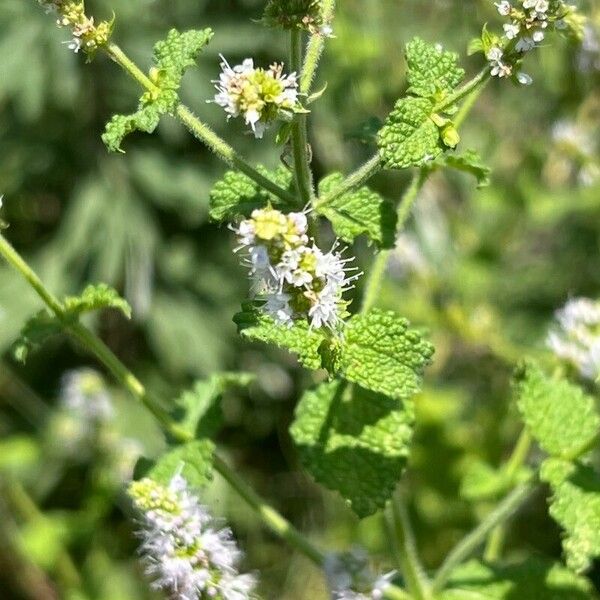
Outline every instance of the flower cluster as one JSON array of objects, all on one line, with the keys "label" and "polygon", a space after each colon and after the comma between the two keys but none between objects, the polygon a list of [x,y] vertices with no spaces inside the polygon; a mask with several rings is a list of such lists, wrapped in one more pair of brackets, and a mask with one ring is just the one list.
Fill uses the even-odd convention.
[{"label": "flower cluster", "polygon": [[367,554],[362,548],[356,548],[348,553],[331,553],[326,556],[324,564],[324,570],[332,600],[381,600],[385,590],[390,584],[395,573],[393,572],[377,577],[371,571],[368,565]]},{"label": "flower cluster", "polygon": [[324,23],[322,12],[321,3],[319,0],[269,0],[265,8],[262,22],[266,25],[272,27],[277,27],[285,29],[300,29],[308,31],[312,34],[328,36],[331,35],[331,28],[328,24]]},{"label": "flower cluster", "polygon": [[112,32],[113,22],[103,21],[96,25],[93,17],[88,17],[85,13],[84,0],[38,0],[46,10],[57,14],[57,24],[61,27],[69,27],[74,37],[66,43],[70,49],[77,53],[82,50],[90,55],[102,46],[106,45]]},{"label": "flower cluster", "polygon": [[567,361],[577,368],[583,377],[594,380],[600,375],[600,302],[585,298],[576,298],[568,301],[566,305],[555,314],[559,325],[548,334],[547,343],[550,349],[560,358]]},{"label": "flower cluster", "polygon": [[350,284],[360,275],[348,275],[357,268],[347,266],[354,258],[342,258],[337,241],[328,253],[323,253],[307,235],[308,224],[305,213],[293,213],[285,214],[270,207],[253,211],[250,219],[243,220],[235,230],[241,243],[237,250],[245,249],[248,254],[246,260],[253,282],[252,291],[255,296],[266,301],[262,309],[277,322],[291,326],[294,319],[309,318],[311,327],[335,329],[341,322],[348,304],[342,298],[343,292],[351,288]]},{"label": "flower cluster", "polygon": [[499,78],[512,77],[519,83],[527,86],[533,82],[530,76],[517,70],[524,55],[540,44],[545,38],[547,31],[553,28],[566,30],[570,28],[571,23],[569,18],[574,9],[566,4],[561,0],[519,0],[513,4],[507,0],[503,0],[495,3],[499,14],[511,20],[503,25],[504,33],[502,38],[495,39],[491,45],[486,48],[486,57],[490,63],[491,75]]},{"label": "flower cluster", "polygon": [[298,97],[296,72],[287,75],[283,74],[283,64],[273,64],[267,69],[255,68],[253,60],[249,58],[244,60],[242,64],[231,67],[222,55],[220,64],[222,71],[218,80],[213,81],[218,92],[214,97],[214,102],[223,108],[228,115],[228,118],[242,116],[246,124],[250,126],[256,138],[262,138],[265,130],[272,122],[279,118],[289,119],[297,108],[297,101]]},{"label": "flower cluster", "polygon": [[242,600],[250,598],[256,583],[254,576],[246,574],[240,576],[237,567],[242,555],[232,538],[232,532],[228,527],[220,527],[190,491],[186,480],[177,474],[166,487],[148,478],[132,483],[128,489],[136,507],[142,513],[141,550],[148,574],[153,578],[155,587],[165,592],[171,600]]}]

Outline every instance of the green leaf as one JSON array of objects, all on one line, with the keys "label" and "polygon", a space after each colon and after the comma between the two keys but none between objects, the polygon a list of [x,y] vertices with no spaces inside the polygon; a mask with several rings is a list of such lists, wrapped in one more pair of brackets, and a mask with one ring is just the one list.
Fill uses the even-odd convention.
[{"label": "green leaf", "polygon": [[149,468],[142,473],[143,469],[136,468],[136,476],[143,475],[166,486],[176,474],[180,474],[184,477],[191,487],[200,488],[206,486],[210,481],[212,476],[214,445],[210,440],[202,439],[175,446],[153,463],[145,462]]},{"label": "green leaf", "polygon": [[289,327],[275,323],[272,318],[261,313],[254,303],[246,303],[242,308],[242,312],[236,314],[233,320],[237,324],[239,333],[248,340],[273,344],[297,354],[301,363],[307,368],[314,370],[322,368],[322,362],[319,350],[320,346],[326,338],[322,331],[310,329],[306,321],[297,320]]},{"label": "green leaf", "polygon": [[341,374],[348,380],[374,392],[382,393],[392,398],[403,399],[409,398],[420,390],[423,369],[429,363],[434,351],[433,346],[422,338],[417,331],[409,329],[409,322],[393,312],[375,309],[365,314],[356,315],[347,322],[339,361]]},{"label": "green leaf", "polygon": [[438,157],[444,151],[437,125],[431,120],[434,104],[430,99],[408,97],[398,100],[378,136],[378,144],[384,163],[387,168],[401,169],[413,166],[422,166]]},{"label": "green leaf", "polygon": [[[154,61],[158,70],[164,72],[168,77],[170,86],[175,85],[178,89],[182,77],[187,68],[195,65],[198,56],[202,50],[210,41],[214,35],[211,29],[192,30],[181,33],[175,29],[170,30],[166,39],[156,43],[154,47]],[[159,79],[159,84],[163,82]]]},{"label": "green leaf", "polygon": [[254,379],[254,375],[249,373],[218,373],[206,380],[196,382],[190,390],[184,392],[176,401],[177,407],[173,416],[183,429],[195,437],[200,438],[211,437],[216,434],[221,424],[222,418],[221,407],[219,403],[224,392],[233,387],[244,387],[250,384]]},{"label": "green leaf", "polygon": [[589,567],[592,559],[600,556],[600,475],[590,467],[579,462],[570,462],[559,459],[549,458],[542,465],[540,477],[551,486],[552,492],[549,511],[551,516],[564,528],[563,548],[565,552],[567,565],[576,572],[581,572]]},{"label": "green leaf", "polygon": [[465,76],[465,72],[458,64],[459,57],[457,53],[444,51],[440,45],[432,45],[417,37],[408,43],[406,47],[406,57],[408,65],[408,72],[407,77],[409,84],[408,93],[427,98],[435,97],[438,101],[453,90]]},{"label": "green leaf", "polygon": [[477,188],[487,187],[490,182],[490,177],[491,169],[484,164],[478,153],[472,150],[468,150],[461,154],[445,154],[438,160],[442,165],[473,175],[477,181]]},{"label": "green leaf", "polygon": [[22,435],[14,435],[0,440],[0,473],[4,474],[8,474],[13,477],[22,477],[28,470],[38,466],[41,458],[41,450],[39,445],[33,437]]},{"label": "green leaf", "polygon": [[[343,240],[350,243],[358,236],[365,234],[381,248],[390,248],[394,246],[397,217],[396,211],[392,203],[384,199],[378,194],[365,186],[339,197],[316,210],[331,221],[334,230],[337,236]],[[339,173],[332,173],[321,181],[319,185],[319,196],[325,195],[342,183],[344,179],[343,175]]]},{"label": "green leaf", "polygon": [[299,451],[302,462],[316,480],[328,488],[339,492],[359,517],[363,518],[382,508],[391,496],[406,464],[414,424],[414,409],[411,401],[404,402],[365,390],[357,386],[350,386],[339,379],[319,386],[305,393],[299,402],[290,432]]},{"label": "green leaf", "polygon": [[519,563],[502,565],[489,565],[473,560],[458,567],[453,573],[446,590],[439,596],[439,600],[591,600],[597,597],[590,582],[560,565],[538,557],[531,557]]},{"label": "green leaf", "polygon": [[134,131],[153,132],[159,124],[160,118],[163,114],[173,113],[179,101],[178,91],[185,71],[188,67],[193,66],[199,53],[208,44],[214,33],[209,29],[196,31],[192,30],[182,33],[173,28],[164,40],[156,43],[154,49],[154,59],[155,65],[150,71],[150,78],[155,88],[144,93],[141,98],[136,112],[129,115],[114,115],[106,126],[102,139],[109,150],[113,152],[122,151],[121,146],[125,137]]},{"label": "green leaf", "polygon": [[50,337],[62,333],[63,325],[56,316],[52,314],[46,309],[43,309],[28,319],[21,330],[19,338],[15,343],[13,347],[13,353],[16,359],[20,362],[25,363],[30,352],[38,347]]},{"label": "green leaf", "polygon": [[[214,186],[210,194],[210,215],[212,219],[220,221],[232,219],[239,216],[249,216],[254,209],[263,207],[270,203],[274,206],[281,206],[285,204],[279,198],[266,191],[246,175],[238,171],[228,171]],[[257,170],[285,189],[289,188],[292,180],[292,176],[288,169],[282,166],[272,173],[259,164]]]},{"label": "green leaf", "polygon": [[600,430],[600,416],[596,408],[594,398],[585,394],[579,387],[571,384],[565,380],[549,379],[535,364],[529,363],[517,374],[517,406],[528,428],[541,447],[551,455],[570,459],[578,456],[594,444]]},{"label": "green leaf", "polygon": [[127,301],[120,297],[118,293],[111,287],[102,283],[87,286],[79,297],[66,297],[63,304],[67,312],[77,315],[96,310],[107,308],[113,308],[122,312],[127,318],[131,318],[131,308]]},{"label": "green leaf", "polygon": [[64,515],[52,514],[53,515],[36,516],[21,526],[19,540],[23,551],[27,558],[42,569],[51,571],[56,567],[61,555],[70,536],[69,527]]}]

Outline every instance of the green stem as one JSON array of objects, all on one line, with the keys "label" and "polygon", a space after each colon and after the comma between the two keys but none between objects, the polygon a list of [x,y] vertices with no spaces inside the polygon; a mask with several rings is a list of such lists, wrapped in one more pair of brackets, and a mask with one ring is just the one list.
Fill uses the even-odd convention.
[{"label": "green stem", "polygon": [[[510,481],[514,480],[517,475],[519,470],[525,462],[529,453],[533,439],[525,428],[521,434],[505,467],[504,472],[505,477]],[[491,562],[498,559],[501,553],[506,535],[506,528],[505,524],[500,524],[491,532],[486,544],[484,552],[484,559]]]},{"label": "green stem", "polygon": [[[319,62],[324,50],[325,42],[325,36],[318,32],[311,35],[310,39],[307,46],[304,62],[300,79],[300,93],[304,95],[309,95],[316,73]],[[321,8],[323,20],[324,24],[330,25],[332,20],[335,8],[335,0],[323,0]]]},{"label": "green stem", "polygon": [[[387,264],[391,255],[391,250],[382,250],[377,255],[371,267],[369,277],[366,284],[361,311],[363,314],[370,310],[376,303],[387,268]],[[412,179],[402,198],[398,208],[397,233],[403,230],[416,200],[419,192],[422,188],[429,174],[429,170],[421,168],[415,171]]]},{"label": "green stem", "polygon": [[[191,110],[183,104],[179,104],[174,114],[194,136],[208,147],[220,158],[226,163],[239,169],[261,186],[288,203],[296,202],[293,195],[260,173],[246,160],[242,157],[226,142],[195,116]],[[108,55],[145,89],[151,92],[157,92],[159,88],[129,59],[119,46],[111,43],[104,48]]]},{"label": "green stem", "polygon": [[418,557],[414,537],[407,510],[401,498],[397,495],[392,499],[390,515],[390,524],[393,534],[391,538],[392,543],[399,567],[406,583],[407,588],[415,600],[427,600],[430,596],[430,584]]},{"label": "green stem", "polygon": [[[294,169],[296,185],[301,201],[302,206],[308,205],[311,201],[313,197],[313,180],[310,165],[309,149],[307,129],[307,116],[304,114],[296,114],[292,123],[291,138],[292,153],[294,162]],[[302,32],[298,29],[292,29],[290,33],[290,59],[291,69],[296,72],[299,77],[302,67]]]},{"label": "green stem", "polygon": [[530,496],[534,488],[528,484],[517,487],[471,532],[451,551],[437,572],[433,581],[432,588],[433,594],[441,591],[455,568],[466,560],[484,543],[486,537],[496,526],[510,518],[514,513]]},{"label": "green stem", "polygon": [[443,112],[454,105],[489,80],[491,76],[489,66],[486,66],[474,77],[443,100],[434,107],[433,112]]}]

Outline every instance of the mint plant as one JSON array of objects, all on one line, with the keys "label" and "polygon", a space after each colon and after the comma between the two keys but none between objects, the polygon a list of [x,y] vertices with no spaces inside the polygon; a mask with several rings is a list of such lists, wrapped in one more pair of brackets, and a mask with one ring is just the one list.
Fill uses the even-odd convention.
[{"label": "mint plant", "polygon": [[[588,299],[572,300],[558,315],[559,326],[548,334],[553,357],[515,363],[514,398],[524,428],[507,462],[497,467],[484,463],[473,464],[461,487],[465,500],[488,502],[488,510],[477,527],[455,546],[436,570],[425,569],[415,543],[405,497],[412,489],[402,480],[409,460],[423,381],[435,355],[428,333],[399,314],[375,306],[397,236],[404,228],[425,183],[433,172],[449,168],[473,175],[481,188],[489,183],[489,170],[477,152],[462,148],[461,128],[480,92],[495,78],[522,88],[534,82],[522,69],[527,56],[555,33],[576,40],[583,36],[584,16],[561,0],[525,0],[496,2],[503,29],[486,24],[468,52],[483,55],[481,71],[468,79],[458,53],[417,37],[405,44],[407,90],[397,101],[375,136],[376,154],[350,174],[333,172],[316,179],[307,125],[326,89],[312,89],[316,71],[328,40],[335,35],[334,0],[269,0],[256,27],[280,29],[289,39],[289,57],[262,68],[252,57],[233,67],[222,55],[214,93],[207,82],[205,100],[222,108],[228,120],[242,119],[257,144],[268,143],[270,132],[282,149],[282,166],[272,171],[243,157],[181,101],[182,79],[214,37],[212,30],[172,31],[155,44],[150,68],[142,71],[116,43],[118,16],[98,22],[81,0],[38,0],[72,36],[66,47],[92,61],[107,55],[143,89],[129,114],[113,115],[101,136],[109,152],[119,152],[136,143],[127,137],[137,131],[153,133],[162,118],[173,117],[229,167],[210,193],[210,217],[227,225],[236,256],[249,273],[248,293],[233,318],[242,340],[279,347],[292,353],[302,367],[313,372],[313,384],[299,397],[289,432],[302,466],[318,484],[339,494],[360,520],[385,510],[396,569],[377,573],[359,551],[325,552],[259,496],[221,455],[214,442],[220,427],[220,400],[228,388],[248,386],[254,377],[246,372],[215,373],[175,399],[158,397],[143,385],[87,323],[100,310],[115,310],[131,318],[132,308],[112,287],[102,283],[87,286],[79,296],[56,297],[2,234],[0,252],[47,305],[26,322],[13,351],[21,362],[48,338],[65,333],[98,360],[119,385],[151,413],[164,432],[165,446],[157,456],[140,458],[127,488],[130,503],[141,518],[141,550],[149,578],[166,598],[238,600],[257,597],[257,574],[240,574],[241,555],[229,528],[215,520],[200,499],[217,471],[266,527],[324,570],[331,596],[338,599],[447,600],[463,598],[595,598],[593,587],[585,574],[600,553],[600,475],[593,460],[600,430],[600,415],[593,392],[578,381],[578,374],[594,382],[598,375],[598,304]],[[541,489],[549,493],[547,510],[563,532],[564,565],[523,551],[517,561],[503,560],[504,538],[512,516]],[[112,413],[100,379],[95,373],[82,372],[65,380],[65,405],[96,434]],[[378,171],[412,169],[412,179],[398,204],[365,185]],[[350,246],[362,237],[376,253],[373,263],[361,273]],[[363,279],[365,293],[359,303],[352,291]],[[325,223],[336,238],[325,242]]]}]

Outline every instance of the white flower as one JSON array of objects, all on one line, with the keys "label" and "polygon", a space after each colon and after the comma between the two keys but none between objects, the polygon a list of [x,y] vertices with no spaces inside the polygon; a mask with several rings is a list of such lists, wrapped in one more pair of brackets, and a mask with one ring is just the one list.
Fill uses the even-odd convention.
[{"label": "white flower", "polygon": [[495,3],[495,5],[497,8],[499,14],[503,16],[507,16],[509,15],[512,8],[511,4],[507,0],[503,0],[503,1]]},{"label": "white flower", "polygon": [[535,43],[539,43],[543,41],[545,36],[544,32],[540,30],[538,30],[534,32],[533,31],[532,38]]},{"label": "white flower", "polygon": [[493,46],[487,51],[486,58],[490,61],[499,61],[502,59],[503,55],[504,54],[502,49],[501,48],[497,46]]},{"label": "white flower", "polygon": [[535,42],[531,37],[526,36],[519,38],[514,49],[518,52],[523,53],[527,52],[535,48]]},{"label": "white flower", "polygon": [[292,111],[298,99],[297,80],[295,72],[284,76],[282,64],[272,64],[269,69],[255,68],[253,60],[249,58],[232,68],[222,55],[220,64],[222,71],[218,80],[213,81],[217,90],[213,101],[224,109],[229,118],[242,116],[246,124],[250,126],[256,138],[262,138],[265,130],[273,120],[277,118],[280,111]]},{"label": "white flower", "polygon": [[519,72],[518,74],[517,72],[517,79],[520,84],[523,85],[527,86],[532,84],[533,80],[530,75],[527,74],[523,72]]},{"label": "white flower", "polygon": [[585,298],[576,298],[568,301],[566,305],[555,314],[559,326],[550,331],[547,340],[547,345],[557,356],[573,364],[580,372],[583,377],[594,380],[600,375],[600,302]]},{"label": "white flower", "polygon": [[82,47],[82,40],[78,37],[74,37],[72,40],[68,40],[62,43],[67,45],[68,49],[73,51],[73,52],[77,54],[81,49]]},{"label": "white flower", "polygon": [[290,296],[284,293],[275,293],[266,295],[266,302],[263,308],[264,312],[273,318],[277,323],[289,326],[292,326],[292,320],[293,312],[289,304]]},{"label": "white flower", "polygon": [[67,372],[62,378],[61,403],[66,409],[72,412],[83,422],[91,424],[108,421],[115,415],[110,396],[102,378],[96,371],[86,368],[81,369]]},{"label": "white flower", "polygon": [[225,600],[248,600],[256,583],[254,576],[238,574],[237,566],[242,556],[232,538],[231,529],[217,525],[214,519],[191,492],[184,477],[177,475],[171,481],[167,488],[149,479],[134,482],[130,485],[129,492],[141,514],[141,551],[148,575],[152,577],[154,587],[163,591],[173,600],[194,600],[219,597]]},{"label": "white flower", "polygon": [[510,40],[516,38],[520,31],[520,27],[518,24],[512,23],[510,24],[504,24],[503,29],[504,29],[506,38]]},{"label": "white flower", "polygon": [[339,314],[339,308],[341,292],[340,286],[333,283],[328,283],[324,288],[310,299],[312,304],[309,310],[308,315],[311,320],[311,327],[316,328],[326,327],[333,328],[337,325],[340,319]]}]

